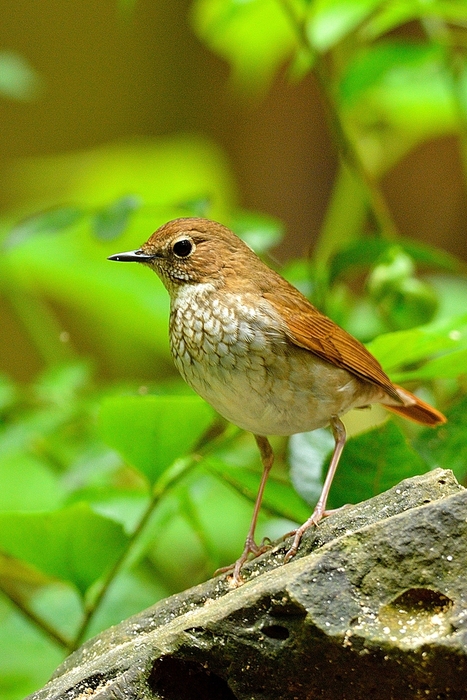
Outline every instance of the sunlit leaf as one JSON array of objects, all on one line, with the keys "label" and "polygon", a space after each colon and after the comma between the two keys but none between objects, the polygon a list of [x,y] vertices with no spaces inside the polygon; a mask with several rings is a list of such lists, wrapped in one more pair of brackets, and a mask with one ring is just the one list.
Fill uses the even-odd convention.
[{"label": "sunlit leaf", "polygon": [[413,370],[394,373],[392,377],[394,381],[402,383],[415,380],[419,381],[443,378],[445,379],[458,377],[467,375],[467,347],[456,351],[450,352],[430,360],[417,369]]},{"label": "sunlit leaf", "polygon": [[442,65],[442,53],[439,47],[429,44],[412,43],[400,41],[385,41],[366,47],[356,54],[355,58],[349,62],[339,87],[339,95],[342,103],[346,105],[354,102],[360,98],[362,93],[374,87],[398,88],[402,91],[408,91],[410,82],[417,76],[420,81],[418,85],[412,84],[413,90],[412,96],[407,93],[407,97],[416,100],[421,96],[426,96],[427,82],[431,78],[432,98],[438,97],[442,94],[446,98],[447,83],[441,69]]},{"label": "sunlit leaf", "polygon": [[[446,69],[446,61],[442,49],[432,43],[388,41],[361,50],[345,67],[339,89],[340,108],[351,132],[358,143],[361,154],[369,171],[379,176],[419,142],[458,130],[458,114],[453,97],[452,79]],[[380,128],[384,124],[384,133]]]},{"label": "sunlit leaf", "polygon": [[360,25],[382,1],[380,0],[317,0],[310,4],[310,11],[307,26],[307,32],[311,45],[319,51],[326,51],[332,47]]},{"label": "sunlit leaf", "polygon": [[81,503],[54,512],[0,512],[0,547],[3,552],[31,564],[41,571],[60,580],[74,584],[82,594],[96,581],[117,558],[125,547],[127,540],[122,528],[119,524],[94,512],[87,504]]},{"label": "sunlit leaf", "polygon": [[147,476],[151,482],[155,482],[176,459],[189,453],[213,420],[214,413],[210,406],[197,396],[146,395],[148,396],[124,396],[107,398],[102,404],[100,414],[100,428],[103,438],[131,464]]},{"label": "sunlit leaf", "polygon": [[0,697],[4,700],[16,700],[28,696],[44,684],[56,668],[63,660],[63,651],[42,632],[29,623],[21,613],[12,607],[7,608],[7,603],[2,600],[0,604],[0,614],[2,622],[0,626]]},{"label": "sunlit leaf", "polygon": [[461,350],[467,346],[467,313],[460,316],[447,318],[432,323],[426,326],[382,335],[367,345],[368,349],[374,354],[381,363],[386,371],[390,371],[402,366],[423,360],[443,351]]},{"label": "sunlit leaf", "polygon": [[17,397],[17,387],[11,379],[5,375],[0,374],[0,412],[2,412],[9,408],[14,402]]},{"label": "sunlit leaf", "polygon": [[[193,24],[196,32],[211,49],[229,61],[232,67],[234,80],[251,90],[256,91],[267,86],[277,70],[284,61],[291,56],[299,44],[299,38],[286,8],[274,0],[196,0],[193,9]],[[292,0],[290,4],[294,13],[300,13],[303,8],[303,2]]]}]

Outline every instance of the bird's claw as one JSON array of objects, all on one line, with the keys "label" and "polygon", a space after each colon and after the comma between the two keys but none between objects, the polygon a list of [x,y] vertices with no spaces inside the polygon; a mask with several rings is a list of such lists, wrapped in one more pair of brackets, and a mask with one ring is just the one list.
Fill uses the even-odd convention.
[{"label": "bird's claw", "polygon": [[255,558],[269,549],[271,545],[269,544],[265,544],[267,538],[263,539],[260,545],[257,545],[253,540],[248,538],[241,556],[231,565],[217,569],[213,574],[216,575],[232,571],[231,582],[234,588],[240,586],[244,581],[241,574],[241,570],[246,562],[247,562],[251,553],[254,559]]}]

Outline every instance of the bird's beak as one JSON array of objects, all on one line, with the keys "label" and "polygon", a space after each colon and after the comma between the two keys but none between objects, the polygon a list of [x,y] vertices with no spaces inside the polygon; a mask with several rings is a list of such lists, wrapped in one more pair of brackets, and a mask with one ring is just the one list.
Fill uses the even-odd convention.
[{"label": "bird's beak", "polygon": [[137,250],[129,251],[115,254],[108,257],[108,260],[122,262],[147,262],[158,256],[154,255],[148,254],[143,251],[144,250],[139,249]]}]

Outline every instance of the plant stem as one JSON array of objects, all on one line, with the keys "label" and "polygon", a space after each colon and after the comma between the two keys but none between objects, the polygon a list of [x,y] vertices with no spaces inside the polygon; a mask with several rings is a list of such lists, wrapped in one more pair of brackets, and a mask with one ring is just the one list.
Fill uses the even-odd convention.
[{"label": "plant stem", "polygon": [[72,648],[72,642],[65,637],[47,622],[28,607],[24,603],[21,599],[15,596],[9,591],[4,588],[0,588],[3,593],[16,608],[38,628],[56,644],[68,653]]},{"label": "plant stem", "polygon": [[[389,239],[397,237],[398,232],[385,199],[376,180],[367,169],[357,147],[348,131],[342,114],[337,105],[332,89],[332,79],[328,73],[324,57],[313,49],[308,38],[305,25],[306,17],[299,18],[289,0],[279,0],[296,33],[299,45],[314,55],[314,71],[320,86],[329,123],[334,134],[337,147],[341,157],[360,181],[365,191],[369,206],[377,223],[380,234]],[[327,235],[326,231],[322,231],[321,238]],[[320,244],[324,247],[326,243],[321,240]]]},{"label": "plant stem", "polygon": [[113,581],[129,557],[135,545],[161,500],[182,478],[202,460],[204,456],[221,444],[228,444],[237,437],[239,430],[232,432],[228,430],[220,434],[217,433],[217,418],[214,424],[215,437],[208,442],[204,443],[202,448],[184,458],[176,460],[172,466],[164,472],[157,482],[153,486],[151,499],[134,530],[129,537],[126,548],[115,561],[105,577],[99,590],[92,602],[87,607],[81,624],[70,646],[71,651],[76,649],[83,641],[92,619],[101,605]]},{"label": "plant stem", "polygon": [[457,118],[465,183],[467,184],[467,103],[462,82],[466,69],[466,59],[460,50],[456,50],[453,39],[453,31],[441,17],[425,17],[421,23],[428,39],[442,50],[444,68],[450,82],[453,105]]},{"label": "plant stem", "polygon": [[145,528],[161,499],[187,472],[199,462],[200,456],[196,454],[183,459],[177,460],[171,469],[167,470],[153,487],[151,500],[142,515],[137,525],[129,537],[126,548],[115,561],[108,572],[94,600],[87,607],[82,622],[72,643],[71,650],[75,650],[81,644],[93,617],[103,601],[113,581],[128,558],[137,540]]}]

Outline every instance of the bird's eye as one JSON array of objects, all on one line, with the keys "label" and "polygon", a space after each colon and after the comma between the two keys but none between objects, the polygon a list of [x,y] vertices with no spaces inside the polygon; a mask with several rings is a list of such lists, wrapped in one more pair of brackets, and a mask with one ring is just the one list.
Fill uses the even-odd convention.
[{"label": "bird's eye", "polygon": [[195,246],[192,240],[188,238],[184,238],[175,242],[173,246],[173,251],[176,256],[182,258],[188,257],[193,251]]}]

